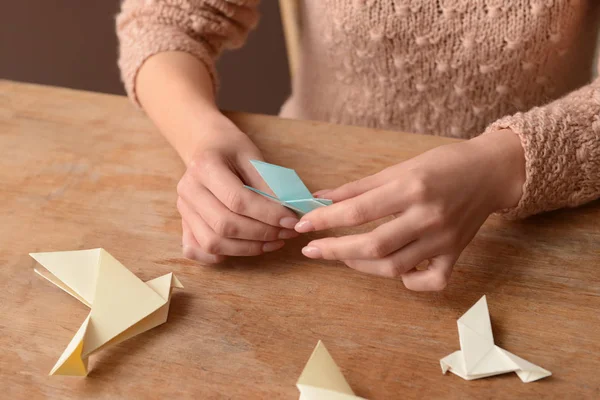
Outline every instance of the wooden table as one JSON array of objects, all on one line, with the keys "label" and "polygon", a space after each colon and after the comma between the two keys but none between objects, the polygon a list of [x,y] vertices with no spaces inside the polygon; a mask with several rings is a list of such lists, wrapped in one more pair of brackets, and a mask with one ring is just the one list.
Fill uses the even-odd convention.
[{"label": "wooden table", "polygon": [[[323,340],[357,394],[372,399],[454,398],[467,399],[502,398],[600,398],[600,206],[598,202],[575,210],[566,210],[516,223],[491,218],[461,256],[448,289],[439,293],[417,293],[406,290],[400,281],[367,276],[335,263],[307,260],[299,250],[311,237],[298,238],[278,252],[260,257],[234,259],[220,267],[202,267],[180,257],[180,220],[175,207],[175,186],[184,169],[177,156],[146,118],[121,97],[0,81],[0,286],[0,398],[170,398],[297,399],[296,381],[319,338]],[[186,288],[174,295],[168,323],[91,357],[88,378],[46,376],[87,314],[86,307],[33,273],[34,262],[27,253],[89,248],[104,247],[145,281],[173,270]],[[313,190],[330,187],[369,174],[451,140],[439,138],[235,113],[230,117],[255,140],[269,161],[295,168]],[[441,373],[439,359],[459,348],[456,319],[483,295],[487,294],[496,341],[502,347],[553,372],[552,378],[524,385],[514,373],[472,382]]]}]

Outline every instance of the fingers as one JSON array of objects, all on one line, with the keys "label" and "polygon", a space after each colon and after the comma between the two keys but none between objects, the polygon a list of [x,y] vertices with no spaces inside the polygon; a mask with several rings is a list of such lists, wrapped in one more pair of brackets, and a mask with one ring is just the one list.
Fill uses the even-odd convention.
[{"label": "fingers", "polygon": [[339,227],[358,226],[402,211],[407,204],[406,200],[402,194],[402,189],[396,180],[395,181],[375,188],[357,196],[331,205],[331,206],[318,208],[312,211],[302,218],[300,222],[295,226],[296,231],[303,233],[317,230],[321,230]]},{"label": "fingers", "polygon": [[[404,248],[380,260],[349,260],[345,261],[346,265],[356,270],[367,273],[390,278],[396,278],[401,277],[404,284],[407,289],[417,291],[439,291],[444,289],[448,283],[457,257],[453,255],[449,254],[434,256],[432,254],[433,249],[431,245],[422,240],[417,240],[404,247]],[[425,270],[417,270],[415,267],[425,260],[429,260],[429,264]]]},{"label": "fingers", "polygon": [[317,198],[321,198],[328,199],[327,195],[333,190],[330,189],[324,189],[313,193],[313,197]]},{"label": "fingers", "polygon": [[202,250],[206,253],[214,255],[245,256],[252,256],[280,249],[284,245],[284,241],[280,240],[268,242],[246,240],[225,238],[218,236],[202,219],[199,214],[195,213],[186,201],[179,197],[177,204],[178,210],[187,223],[191,230],[194,237]]},{"label": "fingers", "polygon": [[338,202],[351,198],[373,189],[379,185],[379,174],[375,174],[352,182],[347,183],[333,190],[323,190],[315,193],[315,196],[326,198]]},{"label": "fingers", "polygon": [[232,171],[230,167],[221,159],[219,158],[212,161],[193,166],[195,178],[199,181],[227,208],[234,213],[248,217],[276,227],[293,228],[298,219],[293,212],[243,187],[243,183]]},{"label": "fingers", "polygon": [[222,262],[226,256],[209,254],[203,251],[193,235],[191,230],[189,226],[183,218],[182,220],[182,248],[184,257],[203,263],[210,264],[216,264]]},{"label": "fingers", "polygon": [[233,212],[226,207],[209,191],[188,175],[184,179],[186,189],[181,191],[180,195],[187,204],[194,205],[195,210],[212,230],[218,235],[222,237],[250,240],[267,241],[273,241],[279,239],[289,239],[298,236],[298,233],[290,229],[282,229]]},{"label": "fingers", "polygon": [[439,291],[444,289],[447,285],[451,276],[452,270],[457,258],[452,255],[441,255],[431,259],[429,264],[426,270],[419,270],[413,269],[402,275],[402,280],[406,288],[416,291]]},{"label": "fingers", "polygon": [[391,221],[381,225],[370,232],[361,234],[319,239],[311,242],[302,250],[303,254],[310,258],[321,258],[331,260],[358,260],[380,259],[385,257],[417,239],[419,234],[420,216],[415,212],[404,214]]},{"label": "fingers", "polygon": [[414,241],[397,251],[381,259],[363,260],[344,260],[345,264],[352,268],[362,272],[390,278],[397,278],[401,276],[405,273],[411,270],[421,262],[433,256],[433,246],[429,243],[420,239]]},{"label": "fingers", "polygon": [[313,193],[313,197],[328,199],[338,202],[357,196],[365,192],[373,189],[383,183],[383,177],[382,172],[351,182],[347,183],[335,189],[324,189]]}]

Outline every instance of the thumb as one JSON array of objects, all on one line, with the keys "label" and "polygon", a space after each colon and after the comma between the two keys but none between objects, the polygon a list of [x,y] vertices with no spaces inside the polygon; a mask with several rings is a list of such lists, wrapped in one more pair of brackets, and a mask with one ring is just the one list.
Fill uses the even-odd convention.
[{"label": "thumb", "polygon": [[448,284],[453,267],[457,259],[454,255],[450,255],[445,255],[437,256],[429,260],[429,264],[425,270],[421,270],[413,269],[402,275],[402,281],[407,289],[415,291],[442,291]]},{"label": "thumb", "polygon": [[265,161],[261,154],[251,154],[251,155],[240,157],[237,162],[235,169],[238,175],[244,184],[269,194],[274,195],[274,194],[263,179],[258,172],[250,162],[252,160]]}]

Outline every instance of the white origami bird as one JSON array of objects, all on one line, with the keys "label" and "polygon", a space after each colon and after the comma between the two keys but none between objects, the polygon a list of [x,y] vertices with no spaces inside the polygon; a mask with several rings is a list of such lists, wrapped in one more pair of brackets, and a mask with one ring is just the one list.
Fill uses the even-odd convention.
[{"label": "white origami bird", "polygon": [[170,273],[146,282],[142,281],[107,252],[103,249],[40,253],[29,254],[48,270],[34,270],[38,274],[79,300],[91,309],[89,314],[51,371],[49,375],[62,375],[87,376],[88,357],[101,349],[114,345],[166,322],[169,309],[172,287],[183,288],[178,279]]},{"label": "white origami bird", "polygon": [[497,346],[494,343],[486,297],[484,296],[457,321],[458,325],[459,337],[461,350],[453,353],[444,358],[440,362],[443,373],[451,372],[466,380],[472,380],[506,373],[515,372],[523,382],[530,382],[550,376],[551,372],[533,364]]},{"label": "white origami bird", "polygon": [[363,398],[355,396],[340,370],[322,342],[319,341],[307,363],[297,382],[297,386],[300,392],[300,400],[359,400]]}]

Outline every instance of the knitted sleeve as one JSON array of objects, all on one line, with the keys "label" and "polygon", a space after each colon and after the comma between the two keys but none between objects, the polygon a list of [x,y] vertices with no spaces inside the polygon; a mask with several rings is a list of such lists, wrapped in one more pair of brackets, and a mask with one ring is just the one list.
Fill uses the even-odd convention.
[{"label": "knitted sleeve", "polygon": [[509,128],[519,136],[524,149],[526,161],[526,180],[523,187],[523,195],[517,207],[501,212],[509,218],[523,218],[533,214],[565,207],[573,207],[600,198],[600,78],[587,85],[547,105],[500,119],[489,126],[485,133],[498,129]]},{"label": "knitted sleeve", "polygon": [[215,67],[215,60],[223,49],[240,47],[244,43],[249,31],[255,27],[259,17],[257,8],[260,0],[124,0],[116,20],[117,35],[119,40],[119,67],[126,90],[131,99],[139,105],[136,93],[135,83],[137,74],[145,60],[158,53],[168,51],[182,51],[191,54],[205,64],[216,88],[217,82]]}]

